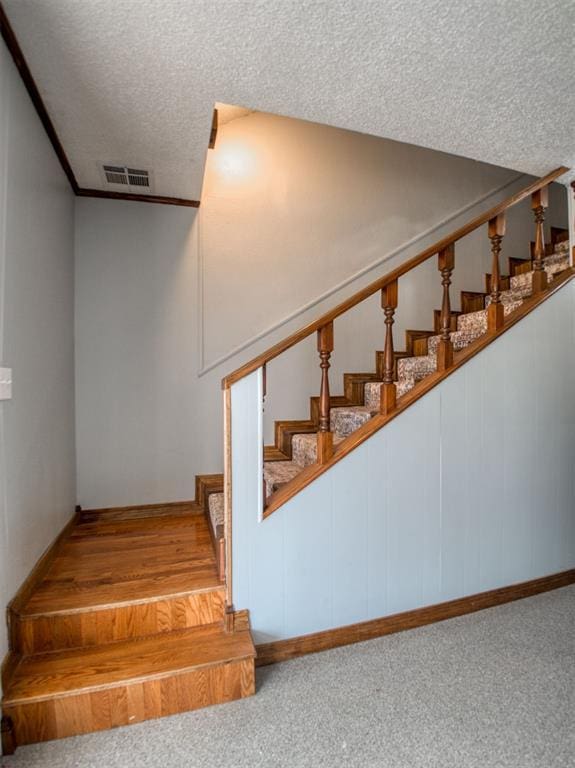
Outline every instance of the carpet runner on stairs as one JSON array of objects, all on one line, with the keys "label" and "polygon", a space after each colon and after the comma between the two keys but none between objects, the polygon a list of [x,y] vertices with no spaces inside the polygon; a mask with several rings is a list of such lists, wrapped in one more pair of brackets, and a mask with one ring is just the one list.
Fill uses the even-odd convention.
[{"label": "carpet runner on stairs", "polygon": [[[263,472],[266,496],[270,496],[281,487],[295,478],[305,467],[315,463],[317,458],[317,437],[315,431],[291,435],[291,460],[265,461]],[[336,446],[379,413],[381,381],[370,381],[364,384],[364,401],[362,405],[353,405],[331,408],[330,415],[331,428]],[[427,340],[427,354],[397,359],[397,378],[396,383],[398,399],[410,392],[418,383],[437,370],[436,352],[441,335],[430,335]],[[486,296],[485,309],[457,315],[457,329],[451,333],[454,350],[461,350],[487,332],[487,308],[491,302],[491,296]],[[525,272],[510,277],[510,288],[499,293],[504,309],[504,315],[508,316],[520,307],[524,299],[530,296],[533,272]],[[569,241],[563,241],[555,246],[554,252],[546,257],[544,265],[549,281],[569,267]],[[213,493],[209,500],[211,518],[213,527],[223,524],[223,494]]]}]

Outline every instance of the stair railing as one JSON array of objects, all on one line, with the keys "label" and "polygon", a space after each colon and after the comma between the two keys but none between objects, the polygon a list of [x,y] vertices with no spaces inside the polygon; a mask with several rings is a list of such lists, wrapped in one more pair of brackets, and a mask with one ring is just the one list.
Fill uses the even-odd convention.
[{"label": "stair railing", "polygon": [[[437,351],[438,378],[454,366],[450,289],[455,263],[455,246],[457,242],[487,223],[492,256],[492,265],[487,325],[489,335],[500,333],[505,324],[501,292],[500,254],[505,231],[507,210],[529,197],[535,220],[535,244],[533,254],[533,294],[546,290],[544,223],[549,184],[568,171],[567,167],[559,167],[433,244],[389,273],[379,278],[315,320],[282,340],[225,377],[222,382],[224,393],[225,453],[225,518],[227,603],[232,604],[231,517],[232,498],[237,494],[242,508],[258,506],[262,520],[321,474],[329,465],[343,457],[396,414],[413,398],[409,394],[399,406],[395,378],[395,360],[393,335],[394,315],[398,305],[398,279],[437,254],[442,289],[442,303],[440,317],[440,338]],[[317,462],[299,472],[296,480],[277,491],[267,506],[265,485],[262,481],[263,455],[263,439],[262,402],[264,394],[266,364],[315,333],[320,366],[319,409],[317,436]],[[383,361],[380,372],[381,383],[380,414],[334,449],[334,437],[331,425],[329,372],[331,355],[334,349],[334,320],[373,295],[380,290],[385,328]],[[239,458],[240,487],[232,489],[232,455],[236,443]],[[256,457],[254,450],[246,451],[238,433],[249,436],[252,445],[259,444],[259,452]],[[247,488],[244,477],[256,473],[259,465],[259,482]],[[247,426],[253,416],[257,427]],[[232,412],[234,401],[238,407]]]},{"label": "stair railing", "polygon": [[453,366],[453,345],[450,338],[451,320],[450,283],[455,264],[455,243],[487,222],[493,262],[491,278],[491,302],[488,312],[488,331],[495,332],[504,324],[503,306],[500,299],[500,271],[499,256],[505,231],[506,211],[530,196],[535,219],[535,234],[533,292],[538,293],[546,289],[547,277],[543,264],[545,253],[544,228],[545,211],[548,205],[548,185],[569,169],[560,167],[534,182],[427,248],[388,274],[378,279],[314,321],[273,346],[224,378],[221,386],[226,389],[316,332],[321,373],[317,457],[318,464],[326,464],[334,456],[333,435],[330,424],[329,361],[334,348],[333,321],[380,290],[386,326],[381,397],[381,415],[388,415],[396,409],[397,400],[394,379],[394,349],[393,334],[394,314],[398,306],[398,279],[437,254],[443,292],[440,325],[440,339],[437,355],[438,371],[446,371]]}]

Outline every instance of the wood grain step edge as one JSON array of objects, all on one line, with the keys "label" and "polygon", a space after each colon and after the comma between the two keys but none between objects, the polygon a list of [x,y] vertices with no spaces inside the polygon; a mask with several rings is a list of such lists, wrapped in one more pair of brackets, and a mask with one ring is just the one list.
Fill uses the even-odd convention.
[{"label": "wood grain step edge", "polygon": [[[227,664],[256,658],[257,653],[249,629],[242,629],[235,632],[230,636],[250,647],[248,649],[229,654],[217,659],[175,666],[169,670],[157,671],[152,670],[148,673],[131,676],[128,674],[120,679],[107,682],[90,684],[44,694],[11,696],[11,689],[14,684],[14,678],[27,659],[33,658],[37,661],[45,660],[49,663],[51,658],[68,654],[80,655],[81,652],[93,652],[98,646],[87,649],[69,649],[64,652],[52,652],[23,658],[11,683],[4,692],[2,703],[3,708],[11,707],[93,692],[112,689],[128,684],[135,684],[151,680],[158,680],[168,678],[175,674],[181,674],[195,670],[211,668]],[[120,641],[106,644],[106,650],[114,651],[123,646],[133,646],[135,663],[139,663],[137,652],[138,644],[156,637],[159,644],[166,640],[165,636],[153,636],[127,641]],[[167,634],[173,637],[188,635],[199,629],[204,630],[211,628],[204,626],[187,629],[174,630]],[[223,631],[223,625],[217,625],[223,635],[231,637]],[[64,677],[64,672],[59,674]]]},{"label": "wood grain step edge", "polygon": [[72,615],[95,612],[106,610],[128,608],[133,606],[150,604],[167,600],[175,600],[196,595],[222,591],[223,587],[220,583],[205,587],[200,587],[192,589],[145,597],[119,601],[111,603],[102,603],[74,608],[69,608],[38,611],[28,613],[21,609],[17,612],[12,610],[12,616],[18,618],[27,619],[31,619],[55,616]]},{"label": "wood grain step edge", "polygon": [[435,623],[564,587],[575,583],[575,569],[570,570],[440,603],[359,623],[298,637],[256,645],[257,654],[256,666],[263,666],[296,658],[305,655],[365,641]]},{"label": "wood grain step edge", "polygon": [[125,685],[112,689],[7,708],[5,712],[9,729],[5,743],[13,753],[18,739],[21,745],[100,731],[194,710],[245,698],[255,693],[255,673],[253,657],[218,666],[178,673],[166,678]]},{"label": "wood grain step edge", "polygon": [[166,679],[177,675],[184,674],[197,670],[216,668],[233,663],[257,659],[257,652],[254,646],[254,653],[247,653],[230,658],[195,664],[176,666],[171,670],[150,673],[132,677],[128,676],[124,679],[105,683],[89,685],[64,691],[30,697],[20,697],[10,698],[9,689],[1,704],[4,709],[25,705],[38,703],[108,690],[112,690],[127,685],[134,685],[150,681]]},{"label": "wood grain step edge", "polygon": [[195,502],[201,506],[205,512],[208,511],[208,498],[210,494],[215,492],[219,493],[223,492],[224,484],[224,480],[222,472],[213,474],[196,475],[195,480]]}]

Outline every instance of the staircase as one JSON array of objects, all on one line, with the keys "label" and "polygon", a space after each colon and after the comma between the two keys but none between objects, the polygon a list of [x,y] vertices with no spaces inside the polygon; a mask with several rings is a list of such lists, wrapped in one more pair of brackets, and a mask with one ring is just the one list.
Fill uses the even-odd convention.
[{"label": "staircase", "polygon": [[254,648],[247,622],[241,625],[225,612],[226,594],[218,570],[212,535],[201,503],[79,513],[75,522],[56,546],[47,570],[28,591],[21,592],[9,609],[11,654],[4,668],[3,729],[3,752],[11,752],[18,745],[101,730],[245,697],[254,693]]},{"label": "staircase", "polygon": [[[231,500],[231,387],[249,374],[264,368],[267,362],[316,332],[322,377],[319,396],[310,398],[310,419],[275,422],[275,444],[263,448],[262,480],[264,503],[265,518],[366,439],[575,276],[571,263],[567,229],[551,228],[550,242],[545,246],[543,225],[547,185],[567,169],[560,168],[454,233],[225,378],[226,474],[197,476],[195,502],[80,512],[10,605],[8,615],[11,651],[3,667],[2,735],[4,752],[12,752],[16,745],[96,731],[249,696],[254,693],[254,649],[247,611],[234,612],[231,585],[231,505],[226,503],[226,492]],[[342,395],[330,396],[328,373],[333,341],[333,320],[380,290],[386,325],[384,350],[375,352],[374,371],[344,373]],[[443,287],[442,307],[433,312],[429,329],[406,330],[404,351],[393,349],[393,316],[398,303],[398,278],[436,254]],[[449,293],[456,241],[487,223],[492,253],[492,272],[485,276],[486,292],[461,291],[459,311],[452,311]],[[505,230],[505,210],[529,196],[535,217],[536,234],[527,259],[509,258],[507,274],[501,274],[499,257]]]},{"label": "staircase", "polygon": [[[266,512],[288,499],[278,491],[298,488],[297,479],[305,468],[318,463],[318,436],[320,425],[320,397],[311,397],[310,402],[310,418],[306,420],[275,421],[275,444],[264,448],[264,472]],[[384,379],[385,351],[375,351],[375,372],[345,373],[343,377],[343,396],[329,396],[330,427],[335,448],[381,412],[381,393]],[[393,351],[393,376],[398,400],[406,395],[438,370],[437,354],[441,339],[441,310],[435,310],[433,317],[433,328],[425,330],[407,330],[405,334],[405,351]],[[488,332],[488,311],[493,299],[489,293],[461,291],[461,311],[449,313],[449,337],[454,351],[463,350]],[[511,317],[532,295],[533,259],[509,258],[509,274],[501,276],[502,290],[499,297],[504,317]],[[546,249],[547,254],[542,263],[550,285],[570,267],[568,229],[551,228],[551,242]],[[208,501],[212,524],[223,530],[224,514],[223,475],[215,475]],[[491,284],[491,274],[486,274],[486,287]]]}]

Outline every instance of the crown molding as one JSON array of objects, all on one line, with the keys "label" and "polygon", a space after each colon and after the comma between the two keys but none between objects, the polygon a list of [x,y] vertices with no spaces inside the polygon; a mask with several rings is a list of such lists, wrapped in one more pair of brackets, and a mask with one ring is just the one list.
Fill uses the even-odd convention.
[{"label": "crown molding", "polygon": [[200,203],[196,200],[150,195],[144,195],[80,188],[65,151],[60,141],[16,36],[3,7],[0,2],[0,32],[42,124],[74,194],[80,197],[89,197],[152,203],[191,207],[198,208]]}]

